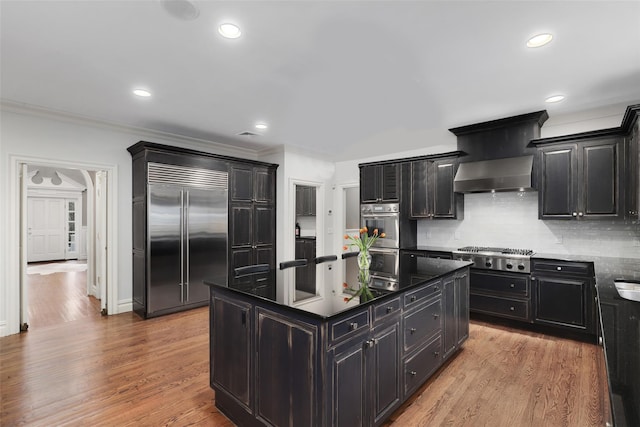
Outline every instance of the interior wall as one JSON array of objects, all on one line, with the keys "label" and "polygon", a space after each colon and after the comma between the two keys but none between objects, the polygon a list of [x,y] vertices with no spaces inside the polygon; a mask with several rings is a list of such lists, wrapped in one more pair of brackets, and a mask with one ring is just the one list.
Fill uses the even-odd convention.
[{"label": "interior wall", "polygon": [[532,249],[538,253],[547,253],[565,255],[608,256],[630,258],[640,258],[640,222],[636,220],[538,220],[538,192],[505,192],[496,194],[486,193],[464,194],[464,220],[419,220],[417,225],[418,245],[437,246],[455,249],[464,246],[490,246]]},{"label": "interior wall", "polygon": [[[74,161],[115,167],[118,172],[116,211],[118,248],[114,251],[117,255],[118,273],[114,281],[118,288],[118,306],[124,310],[131,305],[132,290],[131,229],[131,158],[126,148],[142,140],[190,148],[226,155],[252,159],[258,158],[256,153],[187,139],[164,134],[108,125],[103,123],[81,120],[64,116],[3,107],[1,112],[0,142],[0,199],[6,204],[13,190],[9,188],[12,157],[23,157],[45,159],[54,162],[73,163]],[[0,335],[19,332],[8,322],[9,304],[18,305],[18,301],[8,301],[8,295],[19,295],[19,292],[8,293],[8,286],[19,286],[9,276],[6,260],[9,253],[15,254],[19,247],[10,247],[10,240],[3,238],[0,244]],[[0,235],[9,236],[17,224],[11,224],[9,209],[4,207],[0,212]]]}]

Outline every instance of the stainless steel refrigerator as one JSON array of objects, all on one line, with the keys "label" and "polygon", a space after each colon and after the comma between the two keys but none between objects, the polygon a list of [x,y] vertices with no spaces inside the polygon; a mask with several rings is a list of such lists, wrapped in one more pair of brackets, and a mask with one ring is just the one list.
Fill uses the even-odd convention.
[{"label": "stainless steel refrigerator", "polygon": [[[180,181],[187,184],[177,185],[171,170],[167,171],[167,165],[158,165],[154,173],[150,164],[148,195],[148,247],[150,255],[147,259],[147,312],[151,316],[184,309],[191,305],[199,306],[208,304],[209,289],[202,281],[208,278],[227,278],[227,229],[228,218],[227,189],[228,177],[226,172],[198,170],[190,169]],[[180,172],[185,172],[184,168],[180,168]]]}]

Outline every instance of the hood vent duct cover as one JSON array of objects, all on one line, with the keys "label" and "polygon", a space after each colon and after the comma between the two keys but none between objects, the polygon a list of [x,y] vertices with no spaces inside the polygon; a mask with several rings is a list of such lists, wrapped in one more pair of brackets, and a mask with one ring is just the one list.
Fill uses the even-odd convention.
[{"label": "hood vent duct cover", "polygon": [[532,189],[532,178],[533,156],[529,155],[527,156],[515,157],[464,163],[460,164],[454,180],[454,192],[463,193],[495,191],[522,191]]}]

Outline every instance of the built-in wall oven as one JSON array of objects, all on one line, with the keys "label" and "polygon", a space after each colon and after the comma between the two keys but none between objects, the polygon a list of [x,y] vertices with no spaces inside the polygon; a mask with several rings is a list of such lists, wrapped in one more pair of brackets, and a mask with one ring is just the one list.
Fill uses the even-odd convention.
[{"label": "built-in wall oven", "polygon": [[377,229],[379,234],[385,233],[385,237],[377,240],[374,244],[375,247],[398,249],[400,244],[399,239],[400,234],[399,225],[400,221],[399,204],[363,204],[361,207],[361,222],[362,226],[366,226],[370,235]]},{"label": "built-in wall oven", "polygon": [[371,258],[370,272],[371,276],[371,287],[375,289],[394,291],[398,289],[399,269],[400,223],[399,204],[367,204],[361,206],[361,222],[362,226],[366,226],[370,235],[377,229],[379,234],[385,233],[385,238],[378,238],[369,251]]}]

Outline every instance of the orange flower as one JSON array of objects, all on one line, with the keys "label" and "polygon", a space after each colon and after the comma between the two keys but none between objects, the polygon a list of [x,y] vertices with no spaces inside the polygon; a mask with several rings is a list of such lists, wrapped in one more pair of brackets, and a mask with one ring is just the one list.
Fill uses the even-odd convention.
[{"label": "orange flower", "polygon": [[344,239],[348,239],[349,237],[346,233],[344,236]]},{"label": "orange flower", "polygon": [[385,238],[386,236],[386,235],[384,232],[380,234],[381,239],[382,238]]},{"label": "orange flower", "polygon": [[345,303],[348,302],[349,302],[349,298],[348,297],[344,297],[343,300]]},{"label": "orange flower", "polygon": [[344,245],[343,247],[343,251],[347,251],[348,250],[348,246]]},{"label": "orange flower", "polygon": [[379,231],[377,228],[375,229],[374,229],[373,233],[374,235],[378,235]]},{"label": "orange flower", "polygon": [[343,288],[347,288],[348,286],[349,285],[345,282],[344,284],[343,282]]},{"label": "orange flower", "polygon": [[359,232],[364,233],[368,232],[368,229],[365,225],[361,230],[361,231]]}]

